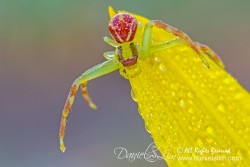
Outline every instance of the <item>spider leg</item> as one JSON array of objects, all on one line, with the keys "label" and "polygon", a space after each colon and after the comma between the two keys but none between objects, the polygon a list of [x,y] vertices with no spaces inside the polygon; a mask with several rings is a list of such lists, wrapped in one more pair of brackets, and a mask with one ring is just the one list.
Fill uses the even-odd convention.
[{"label": "spider leg", "polygon": [[108,52],[104,52],[103,57],[104,55],[105,59],[109,60],[110,59],[114,58],[114,51],[110,51]]},{"label": "spider leg", "polygon": [[167,49],[176,45],[181,44],[185,44],[185,41],[184,40],[179,38],[178,36],[176,39],[165,42],[152,46],[151,47],[149,51],[149,55],[159,51],[163,51],[161,50]]},{"label": "spider leg", "polygon": [[110,59],[86,71],[78,78],[74,81],[71,87],[68,95],[62,112],[62,116],[61,121],[59,134],[60,146],[61,151],[64,152],[66,148],[64,144],[64,138],[65,134],[66,122],[68,116],[71,108],[74,102],[75,96],[79,86],[81,86],[82,94],[84,98],[92,109],[96,109],[96,107],[94,103],[91,100],[88,95],[87,87],[86,86],[88,81],[89,81],[98,77],[114,71],[120,68],[119,67],[118,61],[113,60],[115,59]]},{"label": "spider leg", "polygon": [[219,65],[223,68],[226,66],[224,64],[218,55],[211,49],[207,46],[203,44],[201,44],[197,42],[196,41],[196,45],[198,49],[202,51],[202,52],[206,54]]},{"label": "spider leg", "polygon": [[67,118],[69,114],[71,107],[73,104],[76,93],[79,87],[79,85],[76,81],[74,82],[73,83],[71,87],[67,98],[62,112],[62,116],[60,126],[59,136],[60,142],[60,148],[62,152],[64,152],[66,148],[65,149],[63,138],[64,140],[65,130],[66,126]]},{"label": "spider leg", "polygon": [[92,109],[97,109],[97,107],[92,101],[88,94],[87,86],[87,82],[83,82],[82,84],[81,82],[81,92],[83,97],[88,104]]},{"label": "spider leg", "polygon": [[[196,43],[192,41],[192,40],[188,35],[181,31],[169,25],[158,20],[151,20],[146,24],[143,37],[142,44],[143,45],[142,48],[144,53],[143,57],[145,58],[149,56],[151,52],[150,50],[151,46],[152,39],[151,34],[152,28],[153,26],[159,28],[161,28],[168,32],[173,34],[179,38],[181,38],[177,40],[173,40],[172,42],[166,42],[166,45],[174,45],[174,43],[178,43],[180,42],[185,44],[193,49],[201,59],[204,65],[208,68],[209,68],[209,65],[202,52],[197,48]],[[165,49],[168,47],[161,47]]]},{"label": "spider leg", "polygon": [[104,41],[105,42],[110,45],[116,48],[117,46],[118,48],[119,44],[113,40],[107,37],[103,37]]}]

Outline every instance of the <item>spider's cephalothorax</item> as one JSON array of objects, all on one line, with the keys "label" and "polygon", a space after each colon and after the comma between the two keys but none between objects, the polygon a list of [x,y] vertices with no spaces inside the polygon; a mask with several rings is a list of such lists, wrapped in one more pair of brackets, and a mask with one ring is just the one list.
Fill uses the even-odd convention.
[{"label": "spider's cephalothorax", "polygon": [[136,33],[138,23],[135,17],[127,13],[119,13],[114,16],[110,21],[108,26],[111,34],[114,39],[119,45],[116,52],[118,56],[119,61],[123,64],[124,67],[128,67],[133,65],[136,64],[137,60],[138,54],[137,48],[133,41],[134,38]]}]

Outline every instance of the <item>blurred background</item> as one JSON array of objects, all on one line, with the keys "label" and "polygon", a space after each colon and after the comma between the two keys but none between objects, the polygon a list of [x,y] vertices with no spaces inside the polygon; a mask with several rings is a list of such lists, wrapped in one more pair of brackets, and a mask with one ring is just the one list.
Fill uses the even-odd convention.
[{"label": "blurred background", "polygon": [[250,32],[250,1],[218,0],[207,1],[203,0],[184,1],[176,0],[155,0],[132,1],[110,0],[103,1],[83,0],[20,0],[16,1],[0,0],[0,113],[0,167],[65,167],[69,166],[80,167],[117,166],[121,167],[132,166],[157,166],[162,167],[167,165],[162,161],[151,163],[145,160],[136,160],[130,163],[127,159],[118,160],[114,153],[114,149],[118,147],[124,147],[130,152],[144,152],[152,140],[144,127],[144,123],[137,111],[137,106],[131,98],[129,82],[120,76],[118,71],[89,82],[89,93],[98,107],[98,111],[92,111],[78,93],[69,118],[65,140],[67,148],[66,153],[61,153],[59,149],[58,135],[61,113],[70,86],[74,79],[87,69],[103,61],[103,52],[114,49],[103,42],[102,37],[108,35],[107,24],[109,20],[107,9],[108,5],[112,5],[116,9],[122,9],[142,15],[152,19],[159,19],[182,30],[191,36],[193,40],[206,44],[215,50],[224,62],[228,71],[249,91],[250,87],[250,58],[249,54]]}]

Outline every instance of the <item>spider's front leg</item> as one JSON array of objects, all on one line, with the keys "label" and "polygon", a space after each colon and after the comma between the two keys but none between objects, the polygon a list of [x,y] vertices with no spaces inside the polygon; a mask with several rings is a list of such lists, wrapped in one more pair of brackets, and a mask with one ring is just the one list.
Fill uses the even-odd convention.
[{"label": "spider's front leg", "polygon": [[120,67],[119,66],[118,62],[114,59],[110,59],[90,69],[85,72],[78,78],[74,81],[71,87],[63,109],[61,121],[59,134],[60,146],[61,151],[64,152],[66,148],[64,144],[64,139],[66,124],[67,118],[69,114],[71,108],[73,104],[76,93],[79,87],[80,86],[81,86],[81,90],[83,98],[84,98],[92,109],[96,109],[96,107],[88,95],[87,87],[87,82],[98,77],[114,71],[118,69]]},{"label": "spider's front leg", "polygon": [[[192,48],[197,54],[201,59],[204,65],[208,68],[209,68],[209,65],[203,54],[203,52],[197,47],[195,42],[193,42],[189,36],[183,32],[169,25],[158,20],[151,20],[146,24],[143,37],[142,44],[143,45],[142,48],[144,53],[143,58],[145,58],[149,56],[150,54],[158,51],[163,50],[178,44],[184,44]],[[178,37],[174,40],[168,41],[164,43],[157,45],[151,48],[152,39],[151,34],[152,28],[153,26],[159,28],[163,29],[168,32],[173,34]]]}]

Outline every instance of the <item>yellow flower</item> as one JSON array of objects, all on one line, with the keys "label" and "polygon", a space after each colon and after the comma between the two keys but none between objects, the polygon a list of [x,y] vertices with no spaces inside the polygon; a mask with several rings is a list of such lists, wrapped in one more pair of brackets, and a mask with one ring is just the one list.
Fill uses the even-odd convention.
[{"label": "yellow flower", "polygon": [[[202,63],[193,50],[185,45],[176,45],[169,49],[153,54],[151,58],[141,61],[137,61],[141,71],[138,75],[128,78],[133,90],[132,96],[137,103],[139,108],[139,112],[144,120],[146,128],[152,136],[156,145],[169,166],[245,166],[250,165],[250,95],[231,75],[208,57],[206,57],[210,66],[210,69],[205,68]],[[153,28],[152,33],[152,37],[155,43],[168,41],[177,37],[161,29]],[[131,13],[141,22],[146,23],[150,20],[143,17]],[[111,7],[109,11],[111,17],[115,14]],[[143,32],[137,32],[141,37]],[[141,43],[140,40],[135,42]]]},{"label": "yellow flower", "polygon": [[[86,71],[74,81],[71,87],[63,109],[59,137],[61,150],[65,152],[64,138],[67,119],[77,91],[80,86],[83,97],[92,109],[96,109],[96,107],[89,97],[87,89],[87,82],[93,79],[119,69],[121,75],[128,79],[132,87],[131,97],[138,103],[139,111],[145,122],[145,126],[153,138],[156,146],[169,166],[248,166],[250,163],[250,94],[229,74],[224,70],[221,63],[217,64],[205,54],[205,58],[196,56],[202,55],[197,47],[189,38],[179,31],[163,24],[158,21],[153,21],[148,24],[149,20],[145,18],[131,13],[133,16],[124,13],[113,17],[115,13],[113,9],[109,6],[109,13],[112,20],[109,25],[110,31],[116,41],[105,37],[104,41],[116,48],[114,51],[104,53],[104,57],[108,60]],[[169,41],[180,41],[173,33],[184,39],[184,44],[180,42],[166,42]],[[138,24],[135,36],[133,29],[138,22],[143,24]],[[203,64],[210,65],[210,69],[205,68]],[[173,35],[164,30],[164,28],[171,31]],[[120,26],[121,22],[126,24],[124,29],[124,25]],[[160,28],[156,25],[161,25],[163,29]],[[143,36],[144,28],[146,36]],[[133,42],[130,41],[132,37]]]}]

